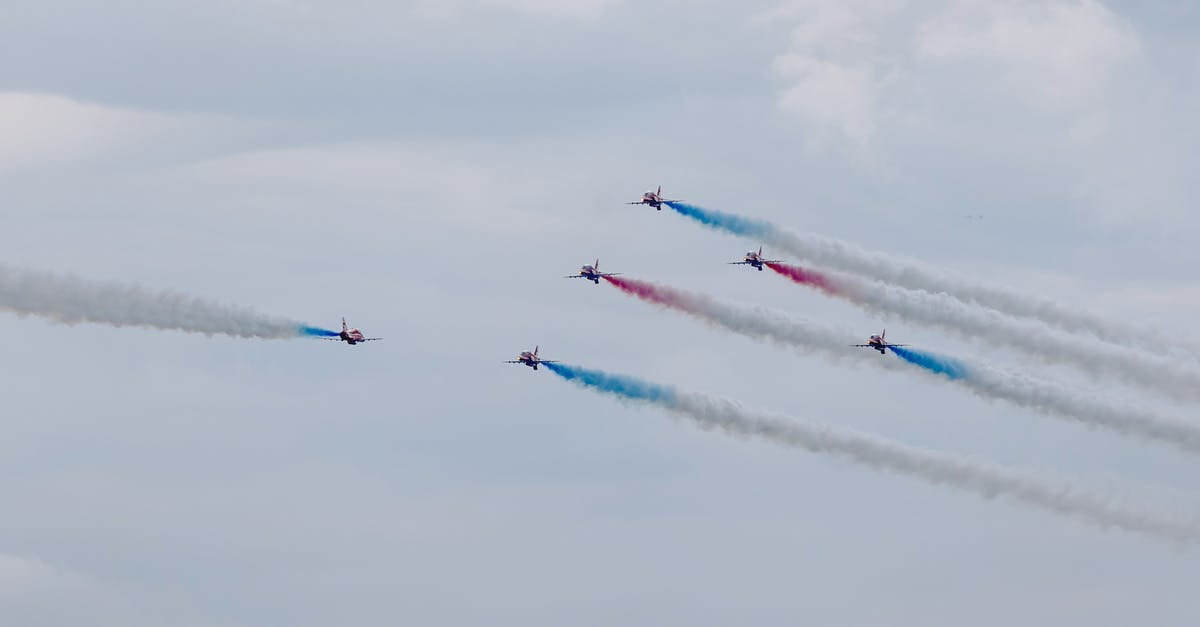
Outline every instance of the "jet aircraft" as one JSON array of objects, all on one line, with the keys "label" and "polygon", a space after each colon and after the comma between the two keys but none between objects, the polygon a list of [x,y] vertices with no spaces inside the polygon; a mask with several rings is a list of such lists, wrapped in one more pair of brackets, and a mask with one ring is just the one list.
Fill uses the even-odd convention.
[{"label": "jet aircraft", "polygon": [[656,191],[647,190],[638,201],[625,203],[631,205],[647,205],[660,211],[662,203],[675,202],[680,202],[679,200],[671,199],[666,199],[661,196],[661,185],[659,185]]},{"label": "jet aircraft", "polygon": [[350,345],[354,345],[360,342],[382,340],[383,338],[376,337],[368,338],[363,336],[362,332],[357,329],[349,328],[344,317],[342,319],[342,329],[339,335],[335,337],[322,338],[329,340],[346,342]]},{"label": "jet aircraft", "polygon": [[734,262],[728,262],[729,265],[748,265],[762,272],[763,264],[774,263],[781,263],[781,260],[770,260],[762,258],[762,245],[757,252],[753,251],[747,252],[742,261]]},{"label": "jet aircraft", "polygon": [[531,367],[536,371],[539,364],[546,363],[557,363],[552,360],[544,360],[539,358],[538,353],[538,346],[532,351],[522,351],[518,356],[516,360],[510,360],[503,363],[518,364],[522,364]]},{"label": "jet aircraft", "polygon": [[861,344],[851,345],[854,347],[867,347],[878,351],[882,354],[886,354],[886,349],[892,347],[903,347],[907,344],[893,344],[886,341],[886,330],[882,330],[881,334],[870,336],[867,344]]},{"label": "jet aircraft", "polygon": [[583,278],[591,281],[598,285],[601,277],[616,276],[620,273],[601,273],[598,268],[598,257],[592,265],[585,265],[581,267],[579,274],[567,276],[563,278]]}]

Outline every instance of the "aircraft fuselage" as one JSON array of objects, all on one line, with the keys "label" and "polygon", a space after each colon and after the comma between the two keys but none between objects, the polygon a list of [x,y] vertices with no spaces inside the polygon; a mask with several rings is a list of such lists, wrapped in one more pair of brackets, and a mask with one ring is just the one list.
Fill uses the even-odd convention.
[{"label": "aircraft fuselage", "polygon": [[663,202],[662,198],[652,192],[646,192],[640,200],[639,202],[649,206],[658,210],[661,210],[661,206]]}]

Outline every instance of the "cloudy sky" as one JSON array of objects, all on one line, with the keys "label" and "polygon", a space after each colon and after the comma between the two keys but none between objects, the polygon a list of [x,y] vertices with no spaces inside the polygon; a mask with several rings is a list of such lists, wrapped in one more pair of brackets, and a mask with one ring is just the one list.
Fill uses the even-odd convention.
[{"label": "cloudy sky", "polygon": [[[670,212],[622,205],[646,188],[921,260],[1165,333],[1189,333],[1200,311],[1195,249],[1200,93],[1200,10],[1193,2],[811,0],[691,3],[678,0],[325,0],[14,1],[0,21],[0,237],[4,264],[175,289],[332,328],[340,317],[387,341],[352,347],[317,341],[260,341],[0,316],[3,437],[0,441],[0,620],[3,624],[224,627],[275,625],[965,625],[1193,626],[1200,621],[1198,552],[761,443],[696,430],[654,409],[624,405],[502,361],[537,343],[545,356],[632,374],[1072,481],[1132,500],[1200,510],[1200,459],[983,400],[928,377],[839,363],[735,337],[625,298],[611,288],[560,279],[596,257],[613,270],[871,332],[887,324],[890,338],[1070,378],[1012,354],[868,315],[770,276],[723,265],[757,244],[701,229]],[[1097,383],[1098,392],[1192,417],[1196,408]]]}]

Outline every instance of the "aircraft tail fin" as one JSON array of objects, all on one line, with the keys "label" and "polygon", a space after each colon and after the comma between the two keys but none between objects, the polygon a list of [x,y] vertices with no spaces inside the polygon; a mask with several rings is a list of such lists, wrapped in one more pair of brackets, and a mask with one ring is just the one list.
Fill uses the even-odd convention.
[{"label": "aircraft tail fin", "polygon": [[344,332],[348,330],[348,326],[345,318],[343,316],[342,321],[342,331]]},{"label": "aircraft tail fin", "polygon": [[661,185],[658,185],[656,193],[659,196],[661,196]]},{"label": "aircraft tail fin", "polygon": [[599,271],[599,263],[598,258],[597,258],[594,263],[593,268],[598,274]]},{"label": "aircraft tail fin", "polygon": [[758,252],[759,256],[761,257],[763,249],[763,247],[761,244],[758,250]]},{"label": "aircraft tail fin", "polygon": [[535,350],[533,351],[533,355],[535,358],[536,359],[538,355],[539,346],[535,345]]}]

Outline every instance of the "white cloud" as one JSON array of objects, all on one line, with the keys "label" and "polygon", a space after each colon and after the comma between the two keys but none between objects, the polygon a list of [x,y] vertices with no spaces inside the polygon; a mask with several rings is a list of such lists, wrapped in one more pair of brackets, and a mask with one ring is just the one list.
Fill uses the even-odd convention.
[{"label": "white cloud", "polygon": [[860,143],[869,141],[874,130],[879,80],[870,67],[845,65],[798,54],[789,54],[777,58],[773,65],[774,71],[790,83],[779,98],[783,107],[799,114],[819,127],[833,129]]},{"label": "white cloud", "polygon": [[127,594],[77,572],[60,567],[38,558],[0,553],[0,625],[58,625],[62,624],[123,625],[150,625],[156,622],[150,616],[157,613],[153,608],[159,604],[152,599],[143,599],[137,604],[132,603]]},{"label": "white cloud", "polygon": [[920,25],[915,62],[928,61],[970,66],[977,83],[998,84],[999,89],[1028,104],[1062,110],[1087,109],[1100,96],[1121,64],[1136,57],[1140,50],[1140,41],[1130,27],[1100,3],[1090,0],[1054,2],[981,2],[973,0],[959,3]]},{"label": "white cloud", "polygon": [[1000,176],[1008,189],[1041,189],[1058,196],[1059,206],[1111,224],[1143,219],[1147,212],[1173,219],[1187,219],[1192,194],[1191,103],[1197,100],[1194,83],[1172,66],[1179,54],[1165,54],[1134,22],[1098,0],[941,0],[925,3],[804,0],[787,4],[768,15],[770,21],[790,24],[787,47],[776,55],[769,66],[779,81],[777,104],[802,122],[807,136],[833,148],[845,149],[881,179],[939,179],[949,167],[971,169],[981,181]]},{"label": "white cloud", "polygon": [[0,94],[0,168],[7,168],[65,162],[107,153],[113,149],[115,144],[127,143],[154,131],[157,126],[167,122],[161,117],[153,114],[143,115],[79,102],[53,95],[9,92]]},{"label": "white cloud", "polygon": [[0,596],[25,596],[36,590],[41,590],[65,585],[69,587],[77,585],[78,578],[64,573],[42,561],[8,554],[0,554]]},{"label": "white cloud", "polygon": [[890,5],[876,2],[854,4],[811,2],[803,2],[790,5],[772,14],[773,19],[788,17],[800,20],[791,30],[789,50],[774,58],[772,71],[784,84],[779,103],[783,108],[798,114],[816,128],[841,134],[859,144],[865,144],[871,139],[876,125],[877,103],[888,73],[887,65],[880,57],[877,21],[892,13]]},{"label": "white cloud", "polygon": [[820,129],[836,131],[859,145],[870,141],[881,124],[893,117],[901,119],[919,112],[913,105],[932,92],[945,92],[942,96],[972,92],[1031,108],[1085,115],[1078,132],[1086,134],[1104,121],[1094,104],[1122,65],[1138,56],[1141,47],[1135,31],[1102,5],[1090,0],[1063,0],[1049,3],[1012,0],[997,2],[947,1],[901,11],[899,3],[874,0],[831,2],[804,0],[772,13],[775,19],[795,19],[787,49],[774,59],[771,70],[782,81],[780,105]]},{"label": "white cloud", "polygon": [[243,133],[251,125],[211,116],[160,113],[81,102],[58,95],[22,92],[0,92],[0,175],[18,173],[43,168],[83,164],[92,166],[133,158],[152,158],[196,149],[220,140],[222,135]]}]

